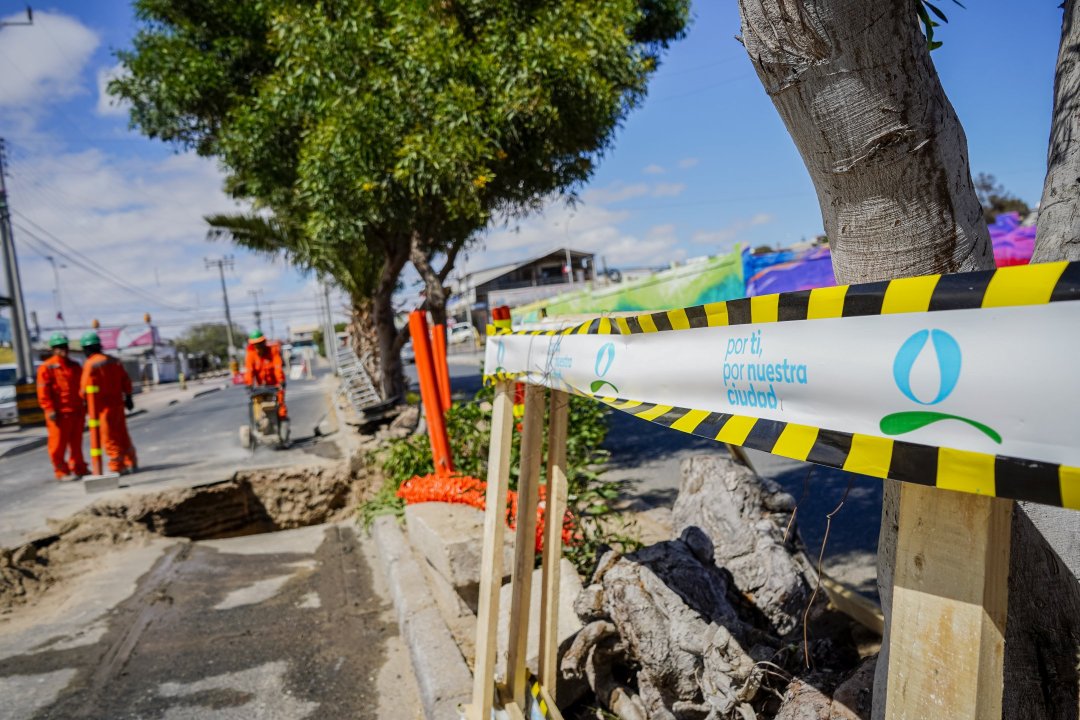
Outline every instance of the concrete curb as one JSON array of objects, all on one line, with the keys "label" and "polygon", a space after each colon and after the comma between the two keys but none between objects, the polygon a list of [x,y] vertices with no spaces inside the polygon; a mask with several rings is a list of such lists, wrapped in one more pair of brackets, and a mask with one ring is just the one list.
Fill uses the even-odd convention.
[{"label": "concrete curb", "polygon": [[375,520],[372,530],[377,550],[396,610],[400,631],[408,648],[424,711],[426,720],[457,720],[460,716],[457,708],[471,699],[472,676],[435,602],[423,572],[395,519],[386,515]]}]

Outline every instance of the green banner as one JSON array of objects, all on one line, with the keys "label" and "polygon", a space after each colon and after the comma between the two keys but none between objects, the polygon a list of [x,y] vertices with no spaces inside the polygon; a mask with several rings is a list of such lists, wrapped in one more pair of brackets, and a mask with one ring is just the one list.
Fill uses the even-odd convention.
[{"label": "green banner", "polygon": [[557,316],[619,312],[635,312],[673,309],[739,298],[745,296],[741,248],[737,246],[729,254],[687,264],[634,281],[596,289],[586,289],[563,294],[514,309],[515,322],[534,322],[540,319],[542,309],[549,316]]}]

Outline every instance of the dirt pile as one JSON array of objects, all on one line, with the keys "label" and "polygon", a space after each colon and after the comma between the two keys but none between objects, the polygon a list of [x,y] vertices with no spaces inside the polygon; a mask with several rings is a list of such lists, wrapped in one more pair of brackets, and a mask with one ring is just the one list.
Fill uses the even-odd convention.
[{"label": "dirt pile", "polygon": [[148,538],[147,528],[120,518],[106,517],[79,513],[63,521],[50,521],[51,531],[15,548],[0,548],[0,615],[10,613],[15,607],[31,602],[54,585],[78,574],[92,564],[105,548]]}]

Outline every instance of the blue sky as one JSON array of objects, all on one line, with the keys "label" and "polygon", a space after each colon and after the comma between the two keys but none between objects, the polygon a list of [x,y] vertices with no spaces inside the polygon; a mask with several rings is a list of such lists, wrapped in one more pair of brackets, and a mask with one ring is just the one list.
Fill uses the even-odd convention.
[{"label": "blue sky", "polygon": [[[236,255],[235,271],[227,276],[235,317],[249,325],[254,304],[249,292],[262,290],[261,303],[272,301],[276,330],[315,319],[315,284],[286,267],[204,239],[203,215],[236,207],[220,191],[221,176],[213,162],[182,154],[127,130],[127,116],[101,96],[102,80],[115,65],[114,50],[128,46],[136,26],[129,3],[68,1],[35,5],[35,26],[0,28],[0,135],[8,140],[9,188],[28,304],[47,325],[54,314],[53,267],[42,257],[63,243],[106,268],[128,289],[60,259],[61,301],[69,323],[136,323],[147,310],[174,336],[191,320],[216,320],[221,313],[218,277],[204,267],[203,256]],[[735,242],[783,246],[823,231],[815,194],[798,154],[735,36],[739,33],[737,2],[694,2],[694,21],[686,38],[672,46],[651,85],[648,98],[626,121],[575,208],[557,200],[535,217],[489,232],[470,252],[464,266],[475,270],[567,245],[600,253],[610,268],[651,265],[728,251]],[[973,172],[992,172],[1008,189],[1033,205],[1039,200],[1045,168],[1054,68],[1062,18],[1057,0],[969,0],[966,11],[942,2],[952,21],[937,32],[945,44],[932,55],[945,88],[966,130]],[[0,16],[16,16],[24,4],[0,0]]]}]

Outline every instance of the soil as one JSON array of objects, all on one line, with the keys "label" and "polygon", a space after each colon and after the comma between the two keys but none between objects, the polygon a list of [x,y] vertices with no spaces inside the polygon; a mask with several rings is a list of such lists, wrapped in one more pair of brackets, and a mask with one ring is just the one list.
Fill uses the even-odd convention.
[{"label": "soil", "polygon": [[11,614],[16,608],[36,601],[53,586],[85,572],[101,554],[114,547],[162,536],[200,540],[226,538],[289,529],[346,519],[373,489],[375,482],[364,467],[353,473],[344,461],[336,464],[240,472],[228,481],[202,486],[104,499],[61,521],[49,520],[49,531],[15,548],[0,548],[0,615]]}]

